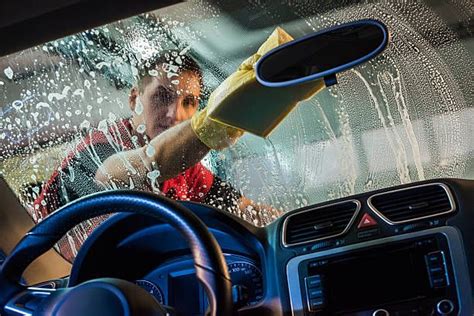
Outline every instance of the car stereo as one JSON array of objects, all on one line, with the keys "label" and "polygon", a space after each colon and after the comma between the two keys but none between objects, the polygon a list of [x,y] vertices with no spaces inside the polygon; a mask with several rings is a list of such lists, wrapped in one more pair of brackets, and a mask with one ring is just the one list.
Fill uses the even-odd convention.
[{"label": "car stereo", "polygon": [[[295,315],[352,315],[356,316],[369,315],[379,316],[394,315],[460,315],[461,309],[456,276],[448,240],[445,234],[431,234],[385,243],[374,243],[370,246],[338,251],[325,251],[323,256],[319,255],[315,257],[308,255],[289,263],[288,273],[290,293],[297,285],[300,305],[299,309],[293,311]],[[298,282],[290,281],[290,274],[295,272]],[[297,307],[292,300],[292,306]]]}]

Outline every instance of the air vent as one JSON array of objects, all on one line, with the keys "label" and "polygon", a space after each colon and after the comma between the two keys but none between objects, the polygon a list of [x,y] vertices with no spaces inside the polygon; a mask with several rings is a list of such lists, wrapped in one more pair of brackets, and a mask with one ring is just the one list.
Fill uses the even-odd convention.
[{"label": "air vent", "polygon": [[322,240],[344,234],[347,231],[357,215],[360,208],[360,202],[356,200],[350,200],[317,208],[306,210],[293,214],[286,218],[283,227],[283,244],[286,246],[292,246],[312,241]]},{"label": "air vent", "polygon": [[455,206],[450,191],[446,185],[439,183],[434,184],[429,184],[377,194],[372,196],[368,199],[368,203],[372,210],[376,213],[389,224],[398,224],[423,219],[448,213],[455,211]]}]

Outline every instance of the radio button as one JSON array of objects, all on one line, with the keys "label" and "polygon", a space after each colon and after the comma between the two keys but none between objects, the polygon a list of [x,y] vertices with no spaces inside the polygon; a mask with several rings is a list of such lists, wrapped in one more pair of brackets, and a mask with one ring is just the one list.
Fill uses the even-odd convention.
[{"label": "radio button", "polygon": [[444,253],[443,251],[437,251],[428,254],[425,258],[429,276],[430,280],[430,284],[432,288],[440,288],[445,287],[449,285],[449,280],[446,268]]},{"label": "radio button", "polygon": [[443,268],[444,267],[433,267],[429,269],[430,274],[434,274],[433,275],[437,273],[443,273],[445,272]]},{"label": "radio button", "polygon": [[431,283],[433,288],[437,288],[446,287],[448,284],[446,278],[444,276],[440,276],[442,277],[436,278],[431,280]]},{"label": "radio button", "polygon": [[310,311],[314,311],[322,309],[324,305],[324,302],[323,298],[316,298],[318,299],[313,299],[309,300],[309,307]]},{"label": "radio button", "polygon": [[441,251],[436,251],[438,252],[434,252],[427,255],[427,263],[429,267],[438,267],[443,265],[444,263],[444,253]]},{"label": "radio button", "polygon": [[308,277],[304,280],[306,280],[306,284],[308,289],[316,288],[320,288],[321,286],[321,277],[320,275],[316,275],[314,276]]},{"label": "radio button", "polygon": [[311,299],[322,298],[323,294],[322,289],[315,288],[313,289],[308,289],[308,297]]},{"label": "radio button", "polygon": [[324,306],[324,294],[321,279],[321,275],[312,275],[314,276],[306,277],[305,280],[306,285],[307,297],[308,309],[311,311],[316,311],[321,310]]}]

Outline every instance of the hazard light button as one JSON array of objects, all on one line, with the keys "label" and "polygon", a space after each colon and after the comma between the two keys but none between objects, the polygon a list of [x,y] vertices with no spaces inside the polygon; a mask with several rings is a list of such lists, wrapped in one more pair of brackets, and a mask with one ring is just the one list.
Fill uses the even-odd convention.
[{"label": "hazard light button", "polygon": [[365,213],[359,223],[358,226],[359,229],[362,228],[372,227],[378,225],[376,221],[367,213]]}]

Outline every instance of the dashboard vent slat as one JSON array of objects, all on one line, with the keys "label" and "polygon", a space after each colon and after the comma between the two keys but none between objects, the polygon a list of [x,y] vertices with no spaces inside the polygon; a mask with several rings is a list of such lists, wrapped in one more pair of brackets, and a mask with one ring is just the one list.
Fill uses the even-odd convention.
[{"label": "dashboard vent slat", "polygon": [[424,203],[416,201],[411,201],[413,202],[408,201],[402,204],[398,203],[388,207],[379,207],[380,209],[384,209],[385,214],[397,214],[401,212],[406,211],[412,212],[415,210],[419,210],[424,208],[428,208],[432,205],[437,205],[439,208],[442,205],[446,206],[450,206],[449,201],[448,203],[444,197],[442,198],[432,199],[429,203],[425,201]]},{"label": "dashboard vent slat", "polygon": [[428,193],[424,196],[416,196],[412,197],[408,195],[406,196],[398,196],[396,201],[393,200],[379,201],[379,207],[383,207],[387,205],[389,205],[392,207],[398,205],[405,205],[407,202],[414,203],[425,201],[429,199],[441,198],[438,193]]},{"label": "dashboard vent slat", "polygon": [[355,218],[360,208],[360,203],[356,199],[339,203],[302,211],[291,215],[286,218],[283,227],[283,242],[285,246],[290,246],[312,241],[322,240],[340,235],[347,231]]},{"label": "dashboard vent slat", "polygon": [[435,183],[412,187],[404,189],[375,194],[368,199],[369,206],[386,221],[391,224],[396,224],[418,220],[435,216],[451,212],[455,210],[453,199],[448,187],[439,183]]},{"label": "dashboard vent slat", "polygon": [[351,213],[345,213],[341,215],[337,216],[332,217],[334,218],[328,217],[326,218],[321,220],[309,221],[305,223],[298,224],[292,223],[298,228],[294,228],[293,232],[298,232],[298,231],[310,229],[313,230],[313,227],[317,225],[321,225],[328,222],[334,222],[341,221],[345,222],[345,221],[348,216],[352,216],[353,212],[349,212]]}]

